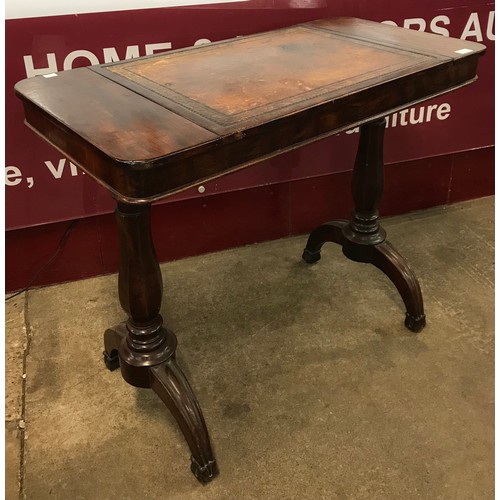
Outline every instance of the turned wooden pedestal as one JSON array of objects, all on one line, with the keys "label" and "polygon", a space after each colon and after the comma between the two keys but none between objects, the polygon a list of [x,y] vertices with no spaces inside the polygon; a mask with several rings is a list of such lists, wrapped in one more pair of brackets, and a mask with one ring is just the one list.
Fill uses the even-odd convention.
[{"label": "turned wooden pedestal", "polygon": [[379,223],[378,207],[383,193],[384,174],[383,169],[383,140],[386,123],[384,118],[362,126],[352,181],[352,192],[354,207],[351,221],[339,220],[323,224],[314,230],[309,237],[302,258],[309,263],[317,262],[320,258],[321,247],[326,242],[333,242],[341,245],[344,255],[354,261],[373,264],[388,276],[397,288],[406,307],[405,326],[414,332],[420,332],[425,325],[425,318],[422,295],[417,278],[404,259],[386,239],[386,233]]},{"label": "turned wooden pedestal", "polygon": [[199,404],[186,378],[176,362],[175,355],[177,340],[174,334],[163,326],[163,319],[159,313],[162,299],[162,279],[151,236],[150,225],[150,205],[135,206],[118,202],[116,217],[119,229],[120,241],[119,296],[122,307],[129,317],[126,322],[106,331],[104,337],[104,360],[110,371],[120,367],[123,378],[129,383],[137,387],[153,389],[169,409],[177,421],[191,450],[191,469],[199,481],[206,483],[219,472],[211,449],[207,428]]},{"label": "turned wooden pedestal", "polygon": [[204,418],[193,391],[175,360],[177,340],[161,318],[162,279],[150,232],[150,204],[178,191],[311,142],[360,125],[361,131],[352,184],[353,208],[351,221],[340,220],[326,223],[312,231],[302,257],[308,263],[318,262],[324,242],[339,243],[348,259],[374,265],[389,277],[400,293],[406,309],[405,325],[416,333],[426,325],[422,297],[416,277],[400,254],[389,244],[379,222],[378,209],[383,191],[383,141],[386,115],[475,81],[478,59],[485,49],[483,45],[351,18],[320,20],[271,32],[131,60],[72,70],[45,77],[31,78],[16,84],[16,93],[23,101],[26,124],[114,195],[120,243],[119,298],[128,320],[104,332],[104,355],[106,366],[112,370],[120,368],[123,378],[131,385],[153,389],[174,415],[191,450],[191,470],[205,484],[218,474]]}]

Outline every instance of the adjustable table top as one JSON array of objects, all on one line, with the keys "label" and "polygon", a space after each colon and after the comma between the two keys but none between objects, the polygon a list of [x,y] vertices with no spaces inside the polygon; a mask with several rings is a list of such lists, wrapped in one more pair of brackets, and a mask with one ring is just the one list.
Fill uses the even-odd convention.
[{"label": "adjustable table top", "polygon": [[478,59],[486,48],[481,44],[418,32],[354,18],[320,20],[283,29],[131,60],[78,69],[23,80],[16,85],[16,93],[23,100],[27,124],[121,200],[133,203],[148,202],[285,151],[380,117],[475,80]]}]

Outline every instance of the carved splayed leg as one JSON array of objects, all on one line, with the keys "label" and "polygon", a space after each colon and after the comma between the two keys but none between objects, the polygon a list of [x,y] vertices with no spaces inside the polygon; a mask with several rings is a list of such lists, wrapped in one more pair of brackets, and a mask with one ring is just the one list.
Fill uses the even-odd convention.
[{"label": "carved splayed leg", "polygon": [[163,325],[163,320],[160,311],[163,290],[160,268],[155,254],[150,227],[150,205],[132,205],[118,202],[116,213],[120,239],[119,295],[121,305],[129,317],[126,322],[106,331],[104,339],[105,347],[104,356],[107,368],[112,369],[120,368],[123,378],[129,383],[137,387],[150,388],[154,390],[173,414],[181,429],[192,453],[191,470],[200,482],[205,483],[214,478],[218,472],[203,414],[189,383],[175,360],[177,341],[175,335]]},{"label": "carved splayed leg", "polygon": [[310,264],[319,261],[322,244],[326,242],[333,242],[342,246],[343,253],[350,259],[357,262],[371,263],[387,275],[397,288],[407,309],[405,326],[415,332],[421,331],[425,325],[425,318],[422,295],[418,281],[405,260],[386,239],[386,233],[380,225],[378,208],[382,197],[384,184],[383,161],[383,145],[385,126],[385,119],[380,119],[361,126],[359,144],[352,179],[352,191],[354,206],[351,221],[335,221],[324,224],[313,230],[309,237],[302,258]]},{"label": "carved splayed leg", "polygon": [[206,483],[212,480],[219,472],[211,450],[209,437],[203,415],[200,407],[188,381],[177,363],[174,355],[166,362],[158,366],[153,367],[150,371],[151,387],[158,395],[170,410],[180,427],[192,453],[191,462],[191,470],[200,482]]},{"label": "carved splayed leg", "polygon": [[405,327],[416,333],[420,332],[425,326],[426,319],[425,318],[422,294],[418,280],[406,261],[392,245],[386,241],[374,247],[373,256],[371,262],[387,276],[393,282],[400,294],[406,307]]}]

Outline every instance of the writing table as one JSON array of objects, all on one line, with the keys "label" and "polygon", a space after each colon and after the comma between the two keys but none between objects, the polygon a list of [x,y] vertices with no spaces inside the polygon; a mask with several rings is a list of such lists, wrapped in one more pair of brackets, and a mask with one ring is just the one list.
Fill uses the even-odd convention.
[{"label": "writing table", "polygon": [[383,141],[386,115],[475,81],[478,60],[485,50],[483,45],[351,18],[319,20],[278,30],[132,60],[89,67],[23,80],[16,85],[16,93],[23,101],[26,124],[112,193],[117,202],[116,215],[120,239],[119,300],[129,320],[104,332],[105,361],[108,369],[120,368],[124,379],[134,386],[152,388],[174,415],[192,452],[191,469],[200,482],[207,482],[218,473],[202,411],[190,386],[175,360],[176,337],[164,324],[160,314],[162,279],[152,240],[150,228],[150,203],[190,186],[350,128],[360,126],[359,144],[353,173],[352,190],[354,205],[351,221],[337,220],[320,226],[311,232],[302,257],[308,264],[318,261],[322,245],[328,241],[339,243],[348,259],[372,264],[382,270],[396,286],[406,307],[405,326],[417,333],[426,324],[419,282],[399,253],[387,242],[377,214],[383,190]]}]

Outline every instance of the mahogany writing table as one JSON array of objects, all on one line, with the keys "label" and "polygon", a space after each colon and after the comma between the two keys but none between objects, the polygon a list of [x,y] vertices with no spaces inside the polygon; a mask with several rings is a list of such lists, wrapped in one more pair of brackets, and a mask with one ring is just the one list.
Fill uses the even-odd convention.
[{"label": "mahogany writing table", "polygon": [[108,369],[120,368],[124,379],[134,386],[152,388],[174,415],[192,452],[191,470],[201,482],[207,482],[218,473],[202,411],[189,384],[175,360],[176,336],[164,326],[159,312],[162,298],[162,279],[150,232],[150,206],[153,201],[206,180],[358,125],[362,127],[352,181],[354,207],[350,221],[338,220],[318,226],[310,235],[302,257],[308,264],[319,260],[321,246],[328,241],[340,244],[349,259],[374,264],[394,282],[407,308],[405,325],[416,333],[426,325],[420,285],[404,259],[387,241],[378,220],[378,208],[383,190],[383,140],[386,115],[474,81],[478,59],[485,49],[483,45],[351,18],[320,20],[283,29],[183,50],[26,79],[16,85],[16,94],[23,100],[26,124],[112,193],[117,202],[116,216],[120,241],[119,298],[129,320],[104,332],[105,361]]}]

